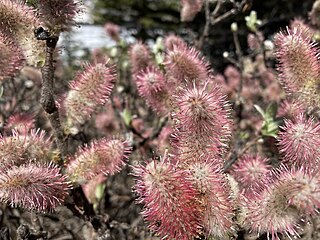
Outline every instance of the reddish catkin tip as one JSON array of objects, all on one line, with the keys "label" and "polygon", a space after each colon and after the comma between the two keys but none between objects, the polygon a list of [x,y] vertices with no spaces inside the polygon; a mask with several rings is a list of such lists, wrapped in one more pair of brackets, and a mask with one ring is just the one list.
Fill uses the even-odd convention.
[{"label": "reddish catkin tip", "polygon": [[181,4],[182,8],[180,14],[182,23],[183,22],[188,22],[192,21],[198,12],[200,12],[203,5],[204,0],[181,0]]},{"label": "reddish catkin tip", "polygon": [[41,165],[39,164],[29,163],[21,166],[16,166],[0,172],[0,198],[2,202],[6,202],[15,207],[18,206],[30,210],[34,210],[40,212],[48,212],[54,210],[57,206],[61,205],[68,194],[68,190],[70,189],[70,185],[65,176],[62,175],[59,168],[51,164]]},{"label": "reddish catkin tip", "polygon": [[219,169],[219,168],[212,163],[209,159],[207,162],[191,164],[188,169],[190,172],[190,180],[194,185],[198,193],[196,198],[201,210],[202,216],[202,224],[204,228],[205,235],[213,237],[213,239],[228,240],[235,234],[235,224],[233,223],[234,211],[233,207],[234,203],[231,197],[231,189],[225,176]]},{"label": "reddish catkin tip", "polygon": [[70,158],[70,161],[67,165],[67,173],[72,181],[82,184],[100,174],[100,173],[104,173],[106,175],[110,175],[121,170],[121,169],[125,164],[131,151],[131,148],[126,141],[115,139],[108,140],[103,138],[99,140],[91,142],[90,146],[86,146],[78,150],[74,157]]},{"label": "reddish catkin tip", "polygon": [[23,66],[25,59],[23,55],[22,51],[15,42],[11,39],[11,40],[0,32],[0,50],[1,54],[0,63],[0,81],[2,81],[9,78],[14,76],[20,71]]},{"label": "reddish catkin tip", "polygon": [[135,78],[136,74],[145,69],[150,65],[151,61],[150,53],[149,50],[146,45],[139,41],[131,46],[129,52],[129,56],[131,67],[131,73],[133,74],[133,78]]},{"label": "reddish catkin tip", "polygon": [[318,84],[318,80],[320,76],[320,68],[318,60],[318,48],[315,47],[316,43],[312,41],[309,34],[307,33],[305,28],[292,28],[294,29],[287,28],[287,32],[281,32],[276,35],[275,40],[275,44],[278,48],[276,55],[279,62],[278,70],[280,71],[280,80],[283,86],[286,90],[288,94],[293,95],[311,105],[315,105],[319,104],[319,97],[317,94]]},{"label": "reddish catkin tip", "polygon": [[155,111],[162,115],[166,114],[170,108],[170,96],[169,96],[167,83],[164,74],[160,70],[152,66],[153,67],[148,67],[144,70],[139,73],[136,78],[136,82],[138,90],[139,95],[143,97],[146,101],[149,106]]},{"label": "reddish catkin tip", "polygon": [[285,120],[285,124],[278,136],[279,140],[279,146],[280,152],[283,156],[283,161],[292,164],[290,165],[307,166],[314,166],[318,163],[320,156],[320,123],[316,123],[312,118],[308,119],[303,114],[299,114],[293,121],[289,120]]},{"label": "reddish catkin tip", "polygon": [[149,227],[160,236],[164,238],[180,240],[189,240],[198,235],[199,226],[198,219],[197,219],[200,214],[194,199],[196,195],[196,190],[192,187],[192,183],[188,181],[186,177],[187,171],[176,169],[174,165],[164,159],[160,162],[152,161],[145,166],[138,166],[134,168],[134,174],[137,180],[134,188],[139,197],[139,202],[144,204],[144,210],[141,212],[149,223]]},{"label": "reddish catkin tip", "polygon": [[232,167],[232,176],[244,187],[248,187],[253,185],[261,181],[271,169],[271,165],[267,164],[268,160],[267,158],[263,158],[259,156],[255,155],[248,154],[241,157]]},{"label": "reddish catkin tip", "polygon": [[73,82],[70,83],[70,90],[64,102],[64,107],[66,112],[67,118],[67,124],[69,127],[77,124],[81,124],[85,122],[95,110],[99,105],[103,105],[108,100],[115,82],[116,80],[115,69],[112,65],[111,67],[107,66],[107,60],[105,64],[99,63],[93,65],[87,64],[83,72],[79,73],[78,74]]},{"label": "reddish catkin tip", "polygon": [[316,213],[320,204],[319,200],[320,195],[319,190],[319,173],[315,170],[307,170],[304,168],[292,168],[290,170],[283,166],[276,171],[274,171],[269,175],[267,180],[263,181],[260,185],[261,190],[257,188],[247,192],[245,198],[245,204],[244,211],[246,215],[245,226],[255,233],[267,233],[272,240],[279,240],[279,233],[286,235],[299,237],[297,231],[299,228],[299,222],[302,217],[310,214],[312,215]]},{"label": "reddish catkin tip", "polygon": [[211,72],[209,64],[204,57],[201,57],[199,51],[184,44],[183,45],[173,45],[173,49],[167,51],[166,58],[164,63],[167,71],[175,80],[181,83],[187,82],[191,87],[194,82],[198,85],[203,82],[207,79]]}]

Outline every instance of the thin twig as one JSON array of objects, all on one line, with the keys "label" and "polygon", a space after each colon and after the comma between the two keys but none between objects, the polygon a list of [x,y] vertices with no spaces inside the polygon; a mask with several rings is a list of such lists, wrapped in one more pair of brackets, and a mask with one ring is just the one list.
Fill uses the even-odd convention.
[{"label": "thin twig", "polygon": [[[205,3],[205,12],[206,20],[203,32],[197,44],[197,46],[200,50],[203,46],[205,38],[207,38],[209,34],[210,20],[210,15],[209,0],[206,0]],[[219,6],[220,1],[219,0],[216,6],[216,7],[215,11]]]}]

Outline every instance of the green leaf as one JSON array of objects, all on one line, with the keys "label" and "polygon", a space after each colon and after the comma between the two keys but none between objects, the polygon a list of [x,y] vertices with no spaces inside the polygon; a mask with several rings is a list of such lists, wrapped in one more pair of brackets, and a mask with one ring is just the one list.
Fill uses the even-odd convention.
[{"label": "green leaf", "polygon": [[278,106],[276,102],[273,102],[269,104],[266,110],[266,116],[269,118],[274,119],[276,116],[278,108]]},{"label": "green leaf", "polygon": [[256,105],[254,105],[254,106],[258,112],[259,112],[263,119],[263,124],[261,128],[261,132],[262,136],[266,136],[277,137],[278,130],[279,126],[279,122],[276,119],[277,109],[277,105],[276,103],[273,103],[269,104],[265,112],[260,106]]},{"label": "green leaf", "polygon": [[129,109],[124,109],[124,110],[121,114],[121,116],[125,124],[125,125],[129,127],[131,123],[132,119],[132,115],[131,114],[128,110]]},{"label": "green leaf", "polygon": [[269,122],[264,122],[263,126],[261,130],[262,135],[265,136],[277,137],[278,129],[278,123],[276,121],[273,121]]}]

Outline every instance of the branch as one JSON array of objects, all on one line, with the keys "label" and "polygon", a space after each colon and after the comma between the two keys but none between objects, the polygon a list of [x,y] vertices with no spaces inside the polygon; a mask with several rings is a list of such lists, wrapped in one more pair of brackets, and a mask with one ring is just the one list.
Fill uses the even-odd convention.
[{"label": "branch", "polygon": [[[41,28],[39,28],[35,34],[38,40],[46,40],[46,52],[45,63],[41,70],[42,76],[42,86],[41,97],[40,102],[47,115],[52,127],[56,143],[61,153],[62,157],[67,154],[67,142],[61,126],[60,118],[58,109],[55,103],[54,94],[54,69],[55,71],[53,55],[56,45],[58,41],[58,37],[50,37],[46,31]],[[39,32],[42,34],[40,36]]]}]

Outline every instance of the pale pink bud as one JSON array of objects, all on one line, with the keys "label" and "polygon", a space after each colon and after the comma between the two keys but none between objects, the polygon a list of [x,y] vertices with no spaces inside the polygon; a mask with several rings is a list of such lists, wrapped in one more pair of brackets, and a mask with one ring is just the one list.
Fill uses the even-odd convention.
[{"label": "pale pink bud", "polygon": [[163,127],[158,137],[152,141],[152,145],[160,152],[165,152],[166,150],[171,148],[170,139],[171,136],[173,131],[171,124],[170,123]]},{"label": "pale pink bud", "polygon": [[275,38],[275,44],[278,48],[276,55],[279,61],[280,80],[288,94],[292,95],[301,100],[308,103],[310,105],[315,105],[319,104],[318,87],[318,80],[320,76],[320,66],[318,60],[318,54],[316,46],[316,43],[311,40],[310,36],[306,33],[304,28],[300,29],[295,28],[293,29],[288,28],[286,33],[282,32],[277,34]]},{"label": "pale pink bud", "polygon": [[138,74],[136,78],[136,82],[138,90],[139,95],[143,97],[151,108],[158,113],[164,116],[170,109],[170,97],[168,92],[168,88],[166,79],[163,73],[158,69],[154,67],[148,67],[143,71]]},{"label": "pale pink bud", "polygon": [[92,57],[92,62],[95,63],[99,63],[103,64],[105,63],[105,59],[109,59],[108,55],[100,48],[96,48],[94,49],[93,50],[91,55]]},{"label": "pale pink bud", "polygon": [[194,198],[196,197],[196,190],[192,187],[192,183],[187,180],[186,176],[187,172],[184,170],[179,170],[173,165],[170,162],[162,160],[162,162],[152,161],[145,166],[138,166],[134,168],[134,174],[137,179],[135,190],[139,197],[139,202],[144,204],[144,208],[142,212],[145,218],[149,223],[149,228],[162,237],[167,237],[168,239],[185,240],[189,240],[198,235],[199,226],[198,219],[200,213],[197,206]]},{"label": "pale pink bud", "polygon": [[253,185],[261,181],[271,169],[271,165],[268,164],[268,159],[255,155],[245,155],[238,159],[237,162],[232,167],[232,176],[244,187],[248,187]]},{"label": "pale pink bud", "polygon": [[54,210],[57,206],[61,205],[68,194],[68,190],[70,189],[70,185],[65,176],[62,175],[59,168],[51,164],[43,165],[31,163],[13,167],[0,172],[0,200],[9,204],[12,206],[17,207],[16,206],[40,212],[46,212]]},{"label": "pale pink bud", "polygon": [[183,46],[181,45],[187,46],[187,43],[181,38],[175,35],[171,34],[167,36],[166,36],[164,40],[164,45],[166,50],[172,51],[175,48],[173,47],[174,45],[179,46]]},{"label": "pale pink bud", "polygon": [[182,8],[180,14],[182,23],[183,22],[189,22],[193,20],[196,15],[196,14],[200,12],[203,5],[204,0],[181,0],[181,4]]},{"label": "pale pink bud", "polygon": [[128,156],[131,152],[131,148],[126,141],[119,140],[115,139],[108,140],[104,138],[93,142],[88,146],[83,147],[78,150],[74,157],[71,157],[67,166],[67,173],[72,181],[82,184],[100,174],[100,173],[104,173],[106,175],[110,175],[120,171],[125,164],[127,160]]},{"label": "pale pink bud", "polygon": [[0,32],[0,49],[1,53],[0,64],[0,81],[2,81],[9,78],[14,76],[20,71],[23,66],[25,59],[23,55],[22,51],[16,43],[12,40],[11,40]]},{"label": "pale pink bud", "polygon": [[117,42],[118,40],[119,42],[120,36],[119,38],[120,31],[120,27],[117,25],[113,23],[107,23],[104,25],[104,29],[108,36],[109,34],[110,38]]},{"label": "pale pink bud", "polygon": [[260,49],[264,39],[263,38],[262,34],[259,32],[256,33],[258,34],[249,33],[247,37],[247,41],[248,45],[249,48],[254,51],[255,50],[256,50]]},{"label": "pale pink bud", "polygon": [[191,87],[193,83],[199,84],[202,83],[207,79],[211,72],[209,68],[209,63],[205,59],[205,58],[200,56],[200,52],[194,48],[190,48],[185,45],[173,45],[173,49],[167,51],[166,58],[165,62],[164,62],[166,70],[170,75],[174,78],[175,82],[182,83],[188,83]]},{"label": "pale pink bud", "polygon": [[320,155],[320,123],[316,123],[313,118],[307,119],[302,113],[296,117],[294,121],[289,120],[285,120],[285,124],[282,131],[279,134],[279,143],[280,153],[283,154],[283,161],[300,166],[311,166],[319,161]]},{"label": "pale pink bud", "polygon": [[69,127],[78,124],[82,124],[91,117],[90,116],[96,109],[99,105],[103,105],[108,100],[112,90],[114,84],[116,79],[115,71],[114,66],[110,67],[105,64],[99,63],[93,65],[87,64],[83,72],[78,74],[73,82],[70,83],[70,90],[64,102],[64,107],[66,112],[67,120],[67,124]]},{"label": "pale pink bud", "polygon": [[146,45],[139,41],[131,46],[129,51],[129,55],[131,66],[131,71],[133,75],[133,77],[140,71],[145,69],[150,65],[151,59],[149,50]]}]

